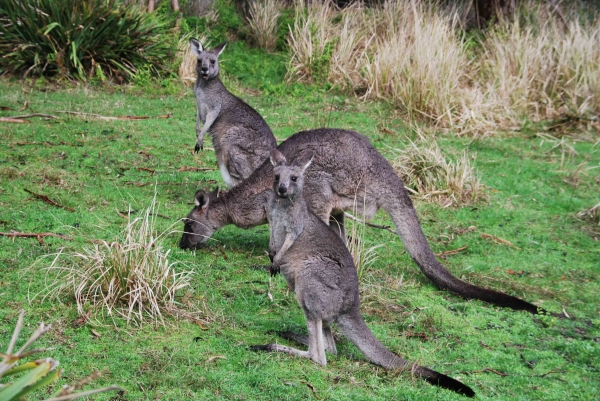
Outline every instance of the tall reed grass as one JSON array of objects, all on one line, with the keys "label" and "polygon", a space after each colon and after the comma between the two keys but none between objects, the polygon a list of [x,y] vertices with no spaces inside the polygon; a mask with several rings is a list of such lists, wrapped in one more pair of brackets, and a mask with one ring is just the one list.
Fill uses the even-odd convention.
[{"label": "tall reed grass", "polygon": [[438,127],[454,130],[460,134],[484,135],[521,126],[523,120],[540,121],[549,119],[590,120],[600,111],[600,17],[593,14],[584,19],[579,8],[566,15],[557,11],[556,7],[532,1],[524,1],[514,21],[501,21],[480,35],[465,34],[462,28],[463,10],[443,8],[439,5],[413,0],[402,2],[387,0],[380,7],[366,8],[358,4],[339,10],[326,1],[313,1],[309,4],[296,0],[296,19],[289,33],[290,63],[287,80],[325,82],[366,99],[386,99],[412,119],[426,120]]},{"label": "tall reed grass", "polygon": [[281,14],[279,3],[277,0],[259,0],[251,2],[249,9],[249,18],[248,23],[250,35],[254,38],[259,47],[263,48],[270,52],[274,51],[277,44],[279,24],[278,19]]}]

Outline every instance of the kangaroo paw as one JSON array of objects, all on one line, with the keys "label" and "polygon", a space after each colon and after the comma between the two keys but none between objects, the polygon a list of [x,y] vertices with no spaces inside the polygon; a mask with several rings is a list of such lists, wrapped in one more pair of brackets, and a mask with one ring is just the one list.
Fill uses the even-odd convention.
[{"label": "kangaroo paw", "polygon": [[270,271],[271,276],[274,276],[280,273],[280,267],[281,266],[272,264],[269,268],[269,273]]},{"label": "kangaroo paw", "polygon": [[203,144],[201,143],[196,143],[195,147],[194,152],[197,153],[202,150],[203,150]]}]

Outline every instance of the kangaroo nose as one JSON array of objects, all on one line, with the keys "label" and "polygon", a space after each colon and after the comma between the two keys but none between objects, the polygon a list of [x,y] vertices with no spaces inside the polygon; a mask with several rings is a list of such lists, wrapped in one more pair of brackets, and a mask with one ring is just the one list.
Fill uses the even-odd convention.
[{"label": "kangaroo nose", "polygon": [[283,195],[287,193],[287,188],[284,186],[282,185],[278,187],[278,192]]},{"label": "kangaroo nose", "polygon": [[202,66],[202,69],[201,67],[202,72],[207,72],[209,68],[207,67],[209,66]]}]

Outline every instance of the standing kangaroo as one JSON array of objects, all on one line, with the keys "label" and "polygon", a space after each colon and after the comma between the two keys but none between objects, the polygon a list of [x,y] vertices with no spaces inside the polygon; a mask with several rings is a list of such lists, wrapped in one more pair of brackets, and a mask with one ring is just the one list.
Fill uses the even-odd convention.
[{"label": "standing kangaroo", "polygon": [[321,220],[310,211],[302,195],[304,172],[312,162],[312,152],[300,156],[294,163],[288,164],[286,158],[276,148],[271,152],[270,160],[274,167],[273,192],[268,207],[268,217],[270,225],[270,253],[274,255],[273,266],[281,272],[304,312],[308,329],[308,352],[277,344],[270,344],[252,347],[256,350],[283,352],[307,358],[326,366],[326,350],[336,355],[336,347],[330,324],[335,323],[341,333],[356,345],[369,361],[385,368],[407,370],[433,384],[470,397],[476,395],[471,388],[445,375],[407,361],[391,352],[376,339],[365,323],[359,311],[359,290],[357,273],[351,256],[342,239]]},{"label": "standing kangaroo", "polygon": [[275,138],[266,122],[253,108],[229,92],[219,79],[219,67],[218,58],[225,48],[226,43],[222,43],[211,50],[205,50],[200,42],[192,37],[190,44],[192,50],[198,60],[196,69],[198,74],[194,89],[198,109],[196,129],[197,141],[195,148],[196,153],[203,148],[204,135],[208,132],[211,136],[219,167],[224,181],[228,187],[233,187],[245,179],[268,158],[269,152],[277,146]]},{"label": "standing kangaroo", "polygon": [[[277,149],[285,156],[311,151],[314,155],[313,164],[305,171],[306,183],[303,191],[306,202],[313,213],[327,225],[333,219],[340,229],[340,236],[344,239],[343,210],[354,210],[357,198],[364,204],[364,210],[357,210],[367,219],[372,218],[379,208],[383,208],[390,216],[409,254],[423,272],[438,288],[447,290],[468,299],[477,299],[493,304],[518,310],[525,310],[532,313],[545,312],[534,305],[513,296],[467,283],[453,276],[435,257],[422,231],[414,208],[402,181],[389,163],[369,142],[365,137],[354,131],[331,129],[317,129],[297,133],[280,144]],[[272,184],[273,167],[268,158],[249,178],[220,196],[215,192],[209,194],[199,190],[195,196],[195,206],[185,220],[184,232],[180,241],[180,248],[197,248],[211,237],[215,231],[226,225],[232,224],[245,229],[267,223],[267,206]]]}]

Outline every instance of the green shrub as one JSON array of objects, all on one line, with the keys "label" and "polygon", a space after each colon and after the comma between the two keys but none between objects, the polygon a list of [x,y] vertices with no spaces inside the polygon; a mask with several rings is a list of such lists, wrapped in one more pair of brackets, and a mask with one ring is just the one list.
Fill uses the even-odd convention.
[{"label": "green shrub", "polygon": [[4,31],[0,36],[0,74],[56,76],[82,80],[94,77],[104,80],[107,76],[120,82],[127,80],[135,74],[140,67],[150,65],[153,74],[165,72],[176,48],[175,39],[168,31],[166,24],[154,15],[146,13],[132,5],[128,6],[114,0],[1,0],[0,5],[0,19]]}]

